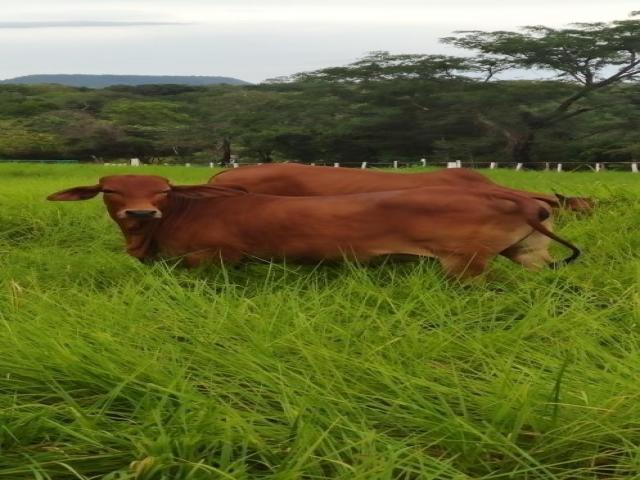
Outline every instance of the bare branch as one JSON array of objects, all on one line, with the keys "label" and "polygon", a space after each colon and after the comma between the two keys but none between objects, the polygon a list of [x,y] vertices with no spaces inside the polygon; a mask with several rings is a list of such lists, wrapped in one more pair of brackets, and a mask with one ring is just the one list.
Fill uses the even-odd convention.
[{"label": "bare branch", "polygon": [[556,117],[546,123],[546,125],[552,125],[562,121],[564,121],[574,117],[594,110],[593,108],[584,107],[562,115]]}]

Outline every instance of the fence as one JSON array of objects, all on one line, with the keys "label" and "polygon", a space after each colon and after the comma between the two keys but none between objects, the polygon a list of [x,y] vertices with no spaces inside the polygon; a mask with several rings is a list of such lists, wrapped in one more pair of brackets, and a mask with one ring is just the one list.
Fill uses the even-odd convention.
[{"label": "fence", "polygon": [[79,163],[79,161],[74,159],[0,159],[0,163],[34,163],[57,164],[72,164]]},{"label": "fence", "polygon": [[[423,158],[415,161],[403,161],[381,162],[358,161],[336,162],[322,161],[310,163],[312,165],[366,169],[371,168],[389,168],[393,169],[423,167],[462,168],[483,169],[512,169],[518,171],[530,169],[562,172],[567,171],[591,171],[598,172],[610,170],[617,171],[628,171],[638,174],[640,161],[618,162],[598,162],[594,163],[576,162],[530,162],[526,164],[509,162],[463,162],[459,160],[451,161],[429,161]],[[73,159],[0,159],[0,163],[34,163],[57,164],[76,164],[81,162]],[[145,166],[138,158],[133,158],[127,163],[104,163],[105,166]],[[223,166],[218,163],[211,162],[207,164],[163,164],[168,166],[205,167],[214,168]],[[241,166],[256,165],[262,164],[246,162],[238,163],[233,162],[223,167],[230,168],[237,168]]]},{"label": "fence", "polygon": [[[424,158],[414,162],[405,161],[379,162],[372,163],[367,161],[353,162],[314,162],[309,165],[331,166],[338,168],[391,168],[396,169],[403,168],[426,167],[466,168],[481,169],[512,169],[516,171],[522,171],[529,169],[561,172],[568,171],[592,171],[599,172],[607,170],[639,172],[638,161],[624,162],[598,162],[594,163],[576,162],[530,162],[526,164],[506,162],[463,162],[459,160],[453,161],[428,161]],[[237,168],[241,166],[262,165],[262,163],[239,163],[233,162],[223,166],[229,168]],[[196,164],[195,166],[214,168],[223,165],[211,162],[207,164]],[[141,166],[139,159],[133,158],[130,162],[130,166]],[[123,163],[104,163],[105,166],[128,165]],[[186,163],[182,166],[191,167],[192,163]]]}]

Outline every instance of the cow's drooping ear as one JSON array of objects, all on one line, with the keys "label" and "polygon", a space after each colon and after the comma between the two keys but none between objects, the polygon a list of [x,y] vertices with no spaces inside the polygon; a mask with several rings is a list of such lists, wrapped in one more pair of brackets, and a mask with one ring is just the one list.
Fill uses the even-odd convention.
[{"label": "cow's drooping ear", "polygon": [[205,198],[209,198],[241,195],[249,192],[245,188],[237,186],[218,186],[210,184],[205,184],[201,185],[171,185],[171,193],[180,197],[194,199]]},{"label": "cow's drooping ear", "polygon": [[95,185],[93,186],[84,186],[76,187],[54,193],[48,196],[46,200],[55,201],[71,201],[86,200],[94,197],[103,190],[100,185]]}]

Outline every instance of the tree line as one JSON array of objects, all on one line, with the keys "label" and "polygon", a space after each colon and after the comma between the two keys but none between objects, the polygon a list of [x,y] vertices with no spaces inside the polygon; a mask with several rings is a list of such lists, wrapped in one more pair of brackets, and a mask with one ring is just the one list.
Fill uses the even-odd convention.
[{"label": "tree line", "polygon": [[[0,85],[0,157],[7,159],[72,158],[90,162],[135,157],[147,162],[229,162],[234,155],[248,161],[356,162],[389,163],[394,160],[412,162],[422,157],[437,161],[460,160],[465,163],[496,161],[538,165],[542,162],[619,162],[636,160],[640,153],[640,85],[640,22],[633,13],[629,19],[610,22],[584,23],[558,29],[541,26],[527,27],[515,32],[464,31],[442,40],[467,52],[468,56],[406,55],[372,52],[352,64],[278,78],[257,85],[239,86],[224,85],[208,86],[167,85],[117,86],[98,90],[50,85]],[[539,80],[504,80],[506,71],[512,77],[527,70]]]}]

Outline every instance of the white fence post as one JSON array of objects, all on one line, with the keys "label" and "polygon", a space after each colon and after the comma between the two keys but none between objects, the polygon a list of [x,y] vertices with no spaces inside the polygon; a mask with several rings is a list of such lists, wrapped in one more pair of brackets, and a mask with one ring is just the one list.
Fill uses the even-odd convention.
[{"label": "white fence post", "polygon": [[238,163],[234,162],[232,163],[233,167],[233,168],[237,168],[239,167]]},{"label": "white fence post", "polygon": [[310,166],[314,166],[317,164],[314,163],[310,163]]},{"label": "white fence post", "polygon": [[596,163],[595,166],[595,170],[596,172],[600,172],[601,170],[601,165],[600,163]]},{"label": "white fence post", "polygon": [[396,169],[398,168],[398,161],[396,160],[397,161],[393,161],[393,168]]},{"label": "white fence post", "polygon": [[427,159],[423,158],[420,160],[423,167],[426,167],[426,160]]},{"label": "white fence post", "polygon": [[462,168],[462,165],[461,160],[456,160],[456,168]]},{"label": "white fence post", "polygon": [[516,167],[516,171],[521,171],[523,166],[523,164],[521,163],[517,163]]},{"label": "white fence post", "polygon": [[130,165],[132,166],[139,167],[141,163],[139,158],[131,158],[130,161]]},{"label": "white fence post", "polygon": [[457,162],[447,162],[447,165],[446,165],[448,169],[454,168],[458,168],[457,166]]},{"label": "white fence post", "polygon": [[209,165],[210,168],[214,168],[214,163],[212,162],[210,162]]},{"label": "white fence post", "polygon": [[362,162],[361,165],[361,169],[366,169],[367,167],[367,162],[365,161],[366,162]]},{"label": "white fence post", "polygon": [[336,163],[335,161],[334,166],[336,168],[340,167],[340,165],[337,161]]},{"label": "white fence post", "polygon": [[549,171],[550,169],[550,164],[549,162],[545,162],[545,171]]},{"label": "white fence post", "polygon": [[562,172],[562,163],[558,163],[557,168],[557,172]]},{"label": "white fence post", "polygon": [[638,164],[637,162],[633,162],[631,165],[631,169],[632,173],[638,173]]},{"label": "white fence post", "polygon": [[491,162],[490,165],[490,169],[496,169],[497,167],[497,162]]}]

